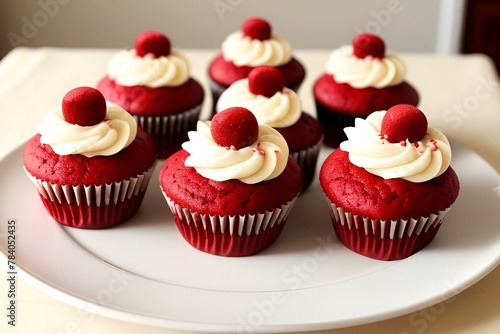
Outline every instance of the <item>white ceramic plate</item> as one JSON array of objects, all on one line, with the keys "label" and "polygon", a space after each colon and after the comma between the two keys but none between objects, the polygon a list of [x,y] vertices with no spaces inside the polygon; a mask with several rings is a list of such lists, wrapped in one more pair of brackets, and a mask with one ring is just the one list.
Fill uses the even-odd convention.
[{"label": "white ceramic plate", "polygon": [[[140,211],[133,219],[117,227],[106,230],[77,230],[59,225],[46,213],[34,188],[22,170],[22,146],[0,161],[0,249],[4,258],[6,254],[7,220],[15,220],[17,237],[16,260],[21,277],[48,294],[85,311],[125,321],[174,329],[210,332],[266,333],[329,329],[368,323],[402,315],[440,302],[471,286],[496,267],[500,261],[499,191],[500,177],[491,166],[476,154],[455,142],[453,164],[461,182],[461,193],[434,241],[425,249],[405,260],[390,262],[377,261],[352,253],[337,241],[328,216],[327,206],[317,181],[298,199],[283,232],[275,244],[260,254],[244,258],[223,258],[199,252],[187,244],[177,232],[171,215],[159,189],[155,173]],[[319,163],[323,161],[330,150],[323,149]]]}]

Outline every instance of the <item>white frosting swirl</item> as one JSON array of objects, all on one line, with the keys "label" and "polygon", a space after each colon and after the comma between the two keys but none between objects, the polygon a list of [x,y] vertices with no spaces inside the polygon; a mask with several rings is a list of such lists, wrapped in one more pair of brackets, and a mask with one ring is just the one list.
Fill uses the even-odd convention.
[{"label": "white frosting swirl", "polygon": [[291,48],[290,44],[283,37],[274,34],[270,39],[264,40],[253,39],[247,36],[245,37],[241,31],[237,31],[226,37],[222,44],[222,53],[224,60],[233,62],[236,66],[247,66],[254,67],[263,65],[274,66],[278,66],[286,64],[292,59]]},{"label": "white frosting swirl", "polygon": [[258,122],[266,124],[274,128],[279,128],[288,127],[296,123],[299,119],[302,112],[300,100],[297,94],[292,90],[285,87],[282,91],[276,92],[272,97],[268,97],[250,92],[249,87],[248,79],[242,79],[235,82],[222,93],[217,103],[216,108],[217,112],[235,106],[247,108],[256,116]]},{"label": "white frosting swirl", "polygon": [[197,124],[197,131],[191,131],[188,133],[190,141],[183,143],[182,147],[190,154],[184,164],[189,167],[194,167],[199,174],[214,181],[224,181],[232,179],[237,179],[248,184],[253,184],[272,179],[280,175],[287,165],[289,153],[288,147],[286,142],[279,132],[268,126],[263,124],[259,124],[259,129],[258,138],[254,144],[237,150],[234,147],[228,148],[220,146],[214,141],[210,131],[210,122],[205,122],[199,121]]},{"label": "white frosting swirl", "polygon": [[333,75],[337,83],[346,83],[355,88],[364,88],[369,87],[382,88],[399,84],[403,82],[406,74],[406,69],[402,60],[396,54],[388,53],[381,59],[368,56],[362,59],[356,57],[353,53],[353,48],[350,44],[334,50],[331,54],[326,65],[326,72]]},{"label": "white frosting swirl", "polygon": [[137,123],[127,111],[114,104],[107,102],[107,109],[105,120],[93,126],[82,126],[69,123],[64,119],[61,108],[50,109],[44,119],[44,123],[36,128],[41,135],[40,143],[50,145],[54,152],[60,155],[80,154],[87,157],[100,156],[109,156],[118,153],[133,142],[137,133]]},{"label": "white frosting swirl", "polygon": [[342,150],[349,152],[349,159],[353,164],[385,179],[400,178],[417,183],[428,181],[444,173],[450,165],[452,155],[450,144],[444,134],[437,130],[429,127],[425,136],[422,140],[416,143],[412,143],[407,140],[400,143],[391,143],[380,137],[382,120],[387,111],[378,111],[369,115],[366,119],[356,118],[354,127],[348,127],[344,129],[348,139],[339,145]]},{"label": "white frosting swirl", "polygon": [[108,65],[108,76],[122,86],[135,86],[139,85],[154,88],[165,86],[178,86],[183,84],[189,79],[190,73],[189,63],[186,57],[181,53],[174,50],[167,56],[162,56],[156,59],[153,54],[148,54],[143,57],[137,56],[135,49],[124,50],[116,54],[110,61]]}]

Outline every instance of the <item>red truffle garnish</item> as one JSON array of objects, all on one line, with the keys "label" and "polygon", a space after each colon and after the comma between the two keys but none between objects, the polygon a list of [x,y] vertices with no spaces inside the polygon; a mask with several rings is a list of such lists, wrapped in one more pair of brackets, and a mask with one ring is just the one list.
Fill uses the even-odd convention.
[{"label": "red truffle garnish", "polygon": [[62,103],[62,111],[64,119],[69,123],[84,126],[90,126],[95,125],[101,122],[105,119],[107,107],[105,99],[101,92],[91,87],[79,87],[69,91],[63,98]]},{"label": "red truffle garnish", "polygon": [[375,58],[383,58],[385,55],[385,45],[383,40],[378,36],[374,34],[368,33],[360,33],[354,37],[352,42],[353,48],[353,52],[356,57],[362,59],[369,55]]},{"label": "red truffle garnish", "polygon": [[259,131],[257,119],[252,112],[245,108],[239,107],[231,107],[218,113],[212,118],[210,130],[213,138],[218,145],[223,147],[239,149],[253,144],[257,140]]},{"label": "red truffle garnish", "polygon": [[262,95],[268,97],[272,97],[275,93],[283,90],[285,86],[285,80],[283,75],[280,71],[273,67],[269,66],[259,66],[250,71],[248,75],[248,79],[249,89],[251,93],[258,95]]},{"label": "red truffle garnish", "polygon": [[269,23],[265,20],[261,18],[257,17],[253,17],[248,19],[243,22],[242,27],[243,36],[246,37],[248,36],[252,39],[263,40],[267,40],[271,38],[271,27]]},{"label": "red truffle garnish", "polygon": [[388,109],[382,121],[381,128],[381,137],[392,143],[404,142],[407,140],[412,143],[422,140],[426,134],[428,125],[427,119],[424,113],[414,106],[407,104],[399,104]]},{"label": "red truffle garnish", "polygon": [[171,51],[171,44],[169,39],[163,34],[159,32],[155,31],[147,31],[137,36],[134,43],[134,47],[138,56],[143,57],[149,53],[153,54],[156,59],[162,56],[168,56]]}]

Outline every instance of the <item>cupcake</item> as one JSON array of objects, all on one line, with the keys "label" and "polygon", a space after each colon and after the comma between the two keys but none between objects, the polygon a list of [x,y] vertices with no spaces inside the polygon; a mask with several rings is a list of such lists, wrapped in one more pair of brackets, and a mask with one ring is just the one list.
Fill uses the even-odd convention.
[{"label": "cupcake", "polygon": [[156,161],[156,147],[151,137],[139,127],[130,114],[115,104],[107,103],[100,92],[90,87],[80,87],[67,92],[62,101],[62,108],[50,109],[43,122],[38,128],[38,133],[29,140],[23,152],[24,169],[35,186],[48,213],[59,223],[72,227],[88,229],[99,229],[111,227],[127,220],[137,212],[142,201]]},{"label": "cupcake", "polygon": [[326,196],[334,229],[339,240],[350,249],[365,256],[381,260],[396,260],[408,257],[424,248],[432,241],[442,224],[444,218],[459,194],[459,180],[451,165],[451,149],[447,138],[439,131],[427,126],[427,119],[419,109],[410,105],[396,105],[385,111],[374,112],[365,119],[357,118],[354,126],[345,128],[348,139],[329,155],[320,169],[320,184]]},{"label": "cupcake", "polygon": [[107,100],[120,106],[129,112],[146,132],[152,136],[156,143],[158,150],[158,158],[163,159],[181,148],[181,144],[187,140],[187,132],[194,129],[199,118],[204,96],[204,92],[200,83],[190,76],[190,68],[188,60],[180,51],[172,50],[169,39],[163,34],[153,31],[149,31],[139,35],[135,41],[133,49],[119,51],[109,62],[107,74],[98,82],[97,89],[101,91]]},{"label": "cupcake", "polygon": [[276,67],[284,76],[286,86],[296,91],[298,90],[305,77],[305,68],[297,59],[293,57],[290,44],[283,37],[273,34],[269,22],[259,17],[253,17],[244,21],[240,31],[233,32],[223,41],[221,51],[210,64],[208,71],[209,81],[213,99],[213,108],[214,108],[221,93],[233,83],[240,79],[246,78],[251,70],[255,67],[264,65]]},{"label": "cupcake", "polygon": [[403,62],[397,55],[385,51],[384,41],[378,36],[367,33],[361,33],[354,37],[352,44],[338,48],[332,52],[326,65],[326,71],[314,82],[313,91],[318,120],[324,125],[325,137],[324,142],[329,146],[335,148],[346,139],[343,128],[347,126],[353,126],[355,118],[365,118],[374,111],[385,110],[397,104],[409,104],[417,106],[419,99],[418,93],[412,85],[405,81],[406,68]]},{"label": "cupcake", "polygon": [[214,116],[212,121],[198,122],[197,130],[189,133],[190,140],[183,144],[183,148],[167,159],[161,169],[159,176],[160,187],[173,214],[174,219],[180,233],[190,245],[201,251],[215,255],[231,257],[252,255],[266,249],[277,239],[285,224],[288,216],[301,189],[302,179],[300,168],[291,157],[285,140],[276,130],[264,124],[259,124],[252,113],[245,108],[235,107],[223,111]]},{"label": "cupcake", "polygon": [[276,129],[284,137],[288,144],[290,153],[301,169],[303,176],[303,182],[302,191],[306,190],[310,185],[315,175],[317,161],[322,142],[323,134],[322,125],[312,116],[302,111],[301,102],[296,92],[284,86],[284,76],[276,68],[268,66],[260,66],[251,70],[247,78],[238,80],[221,94],[216,107],[217,112],[234,106],[243,107],[251,111],[256,117],[258,122],[266,124]]}]

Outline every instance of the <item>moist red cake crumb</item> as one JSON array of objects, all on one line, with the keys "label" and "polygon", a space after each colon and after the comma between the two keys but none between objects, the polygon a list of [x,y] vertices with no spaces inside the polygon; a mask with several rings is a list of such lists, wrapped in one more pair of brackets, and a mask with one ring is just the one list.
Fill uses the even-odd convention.
[{"label": "moist red cake crumb", "polygon": [[327,108],[350,116],[361,117],[367,117],[372,111],[386,110],[395,105],[404,103],[406,104],[417,105],[419,100],[419,96],[416,90],[407,82],[381,89],[371,87],[363,88],[355,88],[345,83],[337,83],[331,74],[324,73],[316,82],[313,89],[314,96],[318,103]]},{"label": "moist red cake crumb", "polygon": [[90,87],[77,87],[66,93],[62,100],[62,111],[64,119],[69,123],[84,126],[91,126],[99,123],[103,121],[106,115],[106,102],[102,93],[95,89]]},{"label": "moist red cake crumb", "polygon": [[148,54],[152,54],[156,58],[163,56],[169,56],[171,49],[171,45],[170,40],[166,36],[159,32],[155,31],[147,31],[137,36],[134,42],[134,48],[138,56],[143,57]]},{"label": "moist red cake crumb", "polygon": [[248,19],[243,22],[242,26],[242,30],[243,36],[248,37],[252,39],[263,40],[267,40],[271,38],[271,33],[272,29],[269,23],[265,20],[261,18],[257,17],[253,17]]},{"label": "moist red cake crumb", "polygon": [[459,183],[458,178],[451,166],[441,175],[424,183],[415,183],[400,179],[384,179],[354,165],[349,161],[348,153],[337,148],[325,161],[321,168],[319,178],[324,192],[332,202],[353,214],[370,217],[373,219],[390,220],[425,217],[451,206],[458,196],[459,190]]},{"label": "moist red cake crumb", "polygon": [[259,66],[251,71],[248,76],[248,87],[250,92],[257,95],[262,95],[269,98],[278,92],[281,92],[285,86],[284,78],[281,72],[275,68],[270,66]]},{"label": "moist red cake crumb", "polygon": [[98,82],[97,88],[101,91],[108,101],[113,102],[134,115],[159,115],[179,113],[202,103],[204,96],[204,92],[202,87],[195,79],[191,78],[184,84],[180,86],[151,88],[146,86],[121,86],[107,75]]},{"label": "moist red cake crumb", "polygon": [[399,104],[401,105],[396,105],[388,109],[381,123],[381,137],[392,143],[402,142],[408,140],[412,143],[422,140],[426,134],[428,126],[427,118],[423,112],[414,106],[405,104]]},{"label": "moist red cake crumb", "polygon": [[194,212],[200,212],[215,215],[242,215],[250,213],[262,213],[268,210],[272,210],[291,200],[299,193],[302,183],[301,170],[290,156],[287,166],[280,176],[273,179],[255,184],[246,184],[238,180],[229,180],[221,182],[208,179],[198,174],[194,167],[186,167],[184,163],[189,154],[186,150],[180,150],[167,159],[160,171],[159,177],[162,190],[176,203]]},{"label": "moist red cake crumb", "polygon": [[253,113],[246,108],[238,107],[227,108],[223,113],[218,113],[213,117],[210,128],[212,137],[219,146],[228,147],[233,147],[237,149],[252,145],[257,140],[259,129],[257,120]]},{"label": "moist red cake crumb", "polygon": [[55,153],[49,145],[40,143],[40,134],[35,135],[26,145],[23,155],[23,159],[25,167],[30,173],[37,178],[54,184],[71,185],[96,185],[110,183],[131,178],[143,173],[153,165],[156,159],[156,148],[150,136],[145,133],[141,128],[138,128],[136,139],[127,147],[115,155],[109,156],[96,156],[89,158],[79,154],[71,155],[59,155]]},{"label": "moist red cake crumb", "polygon": [[[246,66],[238,66],[231,62],[224,60],[223,55],[220,54],[210,63],[208,71],[210,78],[218,84],[227,87],[236,81],[247,77],[250,72],[254,67]],[[305,77],[305,70],[301,63],[293,58],[289,63],[275,67],[284,75],[286,87],[293,88],[301,83]]]},{"label": "moist red cake crumb", "polygon": [[374,34],[368,33],[361,33],[356,35],[352,42],[353,50],[353,54],[358,58],[363,59],[368,56],[381,59],[385,56],[385,44],[383,40],[378,36]]},{"label": "moist red cake crumb", "polygon": [[290,152],[297,151],[311,147],[317,144],[322,139],[323,131],[321,124],[312,116],[304,112],[302,112],[301,116],[297,122],[289,127],[277,128],[276,129],[286,140],[290,150]]}]

